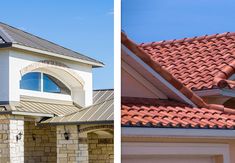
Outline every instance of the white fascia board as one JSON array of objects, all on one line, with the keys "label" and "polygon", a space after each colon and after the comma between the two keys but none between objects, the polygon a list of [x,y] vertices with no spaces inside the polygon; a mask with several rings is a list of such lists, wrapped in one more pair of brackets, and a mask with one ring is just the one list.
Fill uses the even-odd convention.
[{"label": "white fascia board", "polygon": [[142,65],[143,67],[144,68],[149,72],[156,78],[161,82],[173,92],[181,99],[187,103],[194,107],[197,107],[197,105],[195,104],[183,94],[178,90],[174,87],[160,75],[148,65],[137,56],[124,45],[122,43],[122,48],[125,52],[125,54],[126,54],[133,59],[138,63]]},{"label": "white fascia board", "polygon": [[29,116],[44,117],[54,117],[54,115],[53,114],[39,113],[26,112],[16,111],[15,111],[10,112],[14,115],[22,115]]},{"label": "white fascia board", "polygon": [[122,137],[154,137],[173,138],[205,138],[228,139],[235,139],[235,130],[231,130],[227,129],[228,130],[218,129],[186,129],[162,128],[158,128],[130,127],[122,127]]},{"label": "white fascia board", "polygon": [[201,97],[206,96],[214,96],[221,95],[221,89],[212,89],[210,90],[204,90],[194,91],[194,93]]},{"label": "white fascia board", "polygon": [[74,61],[77,61],[78,62],[87,64],[99,67],[104,67],[104,64],[100,63],[93,62],[80,59],[72,57],[59,54],[51,52],[38,49],[25,46],[13,43],[12,46],[14,48],[20,49],[28,51],[31,51],[37,53],[44,54],[55,57],[62,58]]},{"label": "white fascia board", "polygon": [[194,91],[197,95],[201,97],[210,96],[222,96],[231,97],[235,97],[235,90],[231,89],[213,89],[211,90],[206,90]]},{"label": "white fascia board", "polygon": [[223,96],[231,97],[235,97],[235,90],[233,89],[222,89],[221,94]]}]

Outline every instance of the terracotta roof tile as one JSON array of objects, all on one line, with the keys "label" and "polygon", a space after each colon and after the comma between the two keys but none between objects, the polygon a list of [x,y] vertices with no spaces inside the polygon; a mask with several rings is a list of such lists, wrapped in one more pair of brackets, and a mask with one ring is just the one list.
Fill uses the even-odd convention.
[{"label": "terracotta roof tile", "polygon": [[235,33],[231,33],[227,33],[217,34],[208,36],[208,35],[198,37],[190,38],[186,38],[179,40],[159,41],[161,42],[144,43],[139,45],[139,48],[145,51],[153,60],[157,61],[160,65],[166,69],[174,76],[190,89],[195,90],[209,89],[221,87],[227,87],[231,88],[235,87],[235,82],[226,80],[235,72]]},{"label": "terracotta roof tile", "polygon": [[216,110],[205,108],[192,108],[186,104],[170,100],[164,100],[143,98],[139,98],[123,97],[122,99],[121,114],[121,120],[122,126],[132,126],[151,127],[174,128],[199,128],[222,129],[235,129],[235,115]]}]

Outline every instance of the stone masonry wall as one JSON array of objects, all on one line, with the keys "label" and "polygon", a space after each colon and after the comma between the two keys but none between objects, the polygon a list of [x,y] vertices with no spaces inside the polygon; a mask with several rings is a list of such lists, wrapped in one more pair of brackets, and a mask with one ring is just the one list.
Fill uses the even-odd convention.
[{"label": "stone masonry wall", "polygon": [[88,148],[87,139],[85,138],[80,138],[79,141],[79,163],[88,163],[89,159],[88,161]]},{"label": "stone masonry wall", "polygon": [[[57,163],[75,163],[79,162],[79,143],[78,130],[76,125],[70,125],[62,126],[64,125],[60,125],[58,126],[57,127]],[[66,140],[64,136],[65,131],[69,133],[69,140]]]},{"label": "stone masonry wall", "polygon": [[[5,163],[11,162],[12,163],[23,163],[24,161],[24,143],[23,139],[24,135],[24,118],[20,116],[2,115],[0,117],[0,162]],[[16,139],[16,136],[20,133],[22,133],[21,139],[19,140]]]},{"label": "stone masonry wall", "polygon": [[[15,117],[14,115],[14,117],[10,119],[9,129],[10,131],[10,141],[9,139],[10,147],[10,157],[11,163],[23,163],[24,161],[24,118],[22,117]],[[19,134],[20,132],[22,135],[20,140],[17,140],[16,136]]]},{"label": "stone masonry wall", "polygon": [[30,122],[25,122],[25,135],[24,139],[25,143],[25,154],[24,152],[25,158],[25,163],[56,163],[56,156],[57,158],[56,149],[56,127],[54,126],[36,126],[34,121]]},{"label": "stone masonry wall", "polygon": [[10,133],[9,132],[9,126],[10,120],[8,119],[4,116],[0,116],[0,162],[10,162],[10,150],[9,146],[10,147],[8,138],[9,138]]},{"label": "stone masonry wall", "polygon": [[88,145],[89,155],[89,163],[113,163],[114,161],[114,153],[113,138],[99,138],[97,134],[93,133],[88,133],[87,136]]}]

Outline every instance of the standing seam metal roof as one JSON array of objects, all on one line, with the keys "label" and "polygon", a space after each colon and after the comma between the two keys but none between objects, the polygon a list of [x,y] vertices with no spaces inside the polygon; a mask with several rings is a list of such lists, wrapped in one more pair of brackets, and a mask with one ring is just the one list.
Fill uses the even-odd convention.
[{"label": "standing seam metal roof", "polygon": [[114,118],[114,109],[113,111],[114,105],[114,96],[113,98],[114,93],[113,90],[97,90],[93,92],[93,98],[94,102],[93,105],[90,106],[86,108],[81,109],[71,114],[66,115],[62,117],[54,117],[42,122],[43,123],[57,124],[60,123],[90,123],[113,122]]},{"label": "standing seam metal roof", "polygon": [[10,46],[14,43],[15,44],[23,45],[24,46],[33,48],[49,52],[51,52],[62,55],[79,59],[86,61],[91,61],[89,62],[97,63],[103,65],[103,63],[92,58],[88,57],[84,55],[74,51],[61,46],[49,41],[39,37],[26,32],[16,28],[0,22],[0,47],[5,47],[7,43],[9,47]]}]

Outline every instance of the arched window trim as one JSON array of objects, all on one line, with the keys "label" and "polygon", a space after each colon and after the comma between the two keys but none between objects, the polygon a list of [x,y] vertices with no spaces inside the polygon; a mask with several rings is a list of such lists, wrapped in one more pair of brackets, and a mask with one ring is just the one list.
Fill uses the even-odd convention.
[{"label": "arched window trim", "polygon": [[[29,89],[19,88],[22,90],[37,92],[45,93],[56,94],[63,95],[67,95],[71,96],[71,89],[63,82],[52,75],[49,74],[44,72],[37,71],[34,71],[27,73],[22,76],[21,81],[23,77],[23,76],[28,74],[31,73],[39,73],[40,75],[40,86],[39,90],[35,90]],[[61,90],[61,88],[59,84],[54,81],[55,80],[50,79],[50,76],[53,77],[59,81],[64,85],[67,90],[65,91],[63,91],[64,92],[68,92],[66,93],[62,93],[62,92],[62,90],[60,93],[52,92],[45,91],[44,87],[45,83],[44,79],[44,75],[47,75],[48,78]]]}]

